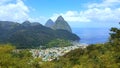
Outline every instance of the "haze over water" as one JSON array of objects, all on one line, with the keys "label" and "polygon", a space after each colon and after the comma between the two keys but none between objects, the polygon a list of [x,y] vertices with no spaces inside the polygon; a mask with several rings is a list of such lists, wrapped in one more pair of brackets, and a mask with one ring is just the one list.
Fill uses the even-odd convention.
[{"label": "haze over water", "polygon": [[93,44],[99,43],[103,43],[107,42],[108,38],[109,40],[109,35],[110,31],[109,30],[111,29],[107,28],[73,28],[73,32],[79,36],[81,38],[80,43]]}]

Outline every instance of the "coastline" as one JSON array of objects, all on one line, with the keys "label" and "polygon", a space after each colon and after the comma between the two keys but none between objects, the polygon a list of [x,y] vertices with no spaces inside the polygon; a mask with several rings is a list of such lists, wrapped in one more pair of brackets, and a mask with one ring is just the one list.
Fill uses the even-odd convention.
[{"label": "coastline", "polygon": [[42,61],[51,61],[55,59],[59,59],[59,57],[64,55],[72,50],[74,50],[80,48],[84,49],[85,48],[88,46],[87,44],[83,43],[82,44],[77,42],[72,42],[73,44],[73,46],[61,47],[55,47],[44,49],[31,49],[30,51],[33,55],[33,57],[38,57],[42,58]]}]

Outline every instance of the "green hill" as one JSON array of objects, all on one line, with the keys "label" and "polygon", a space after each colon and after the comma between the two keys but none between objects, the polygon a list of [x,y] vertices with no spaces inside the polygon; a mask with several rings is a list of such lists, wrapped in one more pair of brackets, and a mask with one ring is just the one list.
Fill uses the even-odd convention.
[{"label": "green hill", "polygon": [[74,41],[75,40],[79,40],[79,37],[76,35],[68,31],[64,30],[54,30],[50,28],[44,26],[38,23],[32,23],[28,21],[26,21],[21,24],[14,22],[4,21],[0,21],[0,43],[10,43],[16,46],[18,47],[16,48],[33,48],[38,47],[42,45],[43,46],[49,42],[50,41],[58,38],[61,39],[70,40]]}]

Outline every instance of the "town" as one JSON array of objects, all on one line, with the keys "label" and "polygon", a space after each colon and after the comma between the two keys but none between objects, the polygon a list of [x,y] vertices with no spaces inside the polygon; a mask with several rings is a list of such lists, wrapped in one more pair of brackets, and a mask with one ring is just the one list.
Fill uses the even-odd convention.
[{"label": "town", "polygon": [[31,49],[30,53],[31,51],[33,55],[33,57],[39,57],[43,60],[41,61],[51,61],[55,59],[59,59],[59,56],[62,56],[67,53],[71,51],[72,50],[79,48],[87,48],[85,47],[89,45],[85,44],[74,43],[74,45],[73,46],[63,47],[55,47],[44,49]]}]

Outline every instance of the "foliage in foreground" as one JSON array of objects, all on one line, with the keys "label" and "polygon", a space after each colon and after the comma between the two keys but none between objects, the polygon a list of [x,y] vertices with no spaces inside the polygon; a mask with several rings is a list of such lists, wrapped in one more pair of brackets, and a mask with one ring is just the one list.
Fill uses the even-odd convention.
[{"label": "foliage in foreground", "polygon": [[43,64],[43,68],[47,68],[48,65],[49,67],[50,68],[120,68],[120,29],[116,28],[111,28],[110,38],[108,42],[104,44],[93,44],[88,46],[87,48],[83,49],[80,48],[72,51],[68,53],[62,57],[60,57],[60,60],[56,60],[51,62],[45,62],[47,63]]},{"label": "foliage in foreground", "polygon": [[0,68],[40,68],[38,62],[39,64],[40,60],[39,58],[34,59],[36,58],[33,58],[31,53],[27,50],[16,50],[15,47],[12,46],[8,44],[4,45],[5,44],[1,45],[0,46]]},{"label": "foliage in foreground", "polygon": [[42,67],[43,68],[47,68],[49,65],[49,68],[120,68],[120,45],[116,50],[116,46],[112,46],[111,44],[108,43],[104,44],[99,44],[91,45],[84,49],[79,48],[79,49],[74,50],[68,53],[62,57],[61,56],[59,60],[55,60],[51,62],[46,62],[41,65]]},{"label": "foliage in foreground", "polygon": [[14,52],[15,48],[13,47],[8,45],[4,46],[6,45],[0,45],[0,68],[120,68],[120,29],[116,28],[112,28],[111,30],[109,42],[108,42],[104,44],[93,44],[84,49],[79,48],[79,49],[74,50],[61,57],[60,58],[59,60],[55,60],[50,62],[43,62],[38,58],[34,59],[29,51],[25,50],[17,51],[19,52],[15,51]]}]

